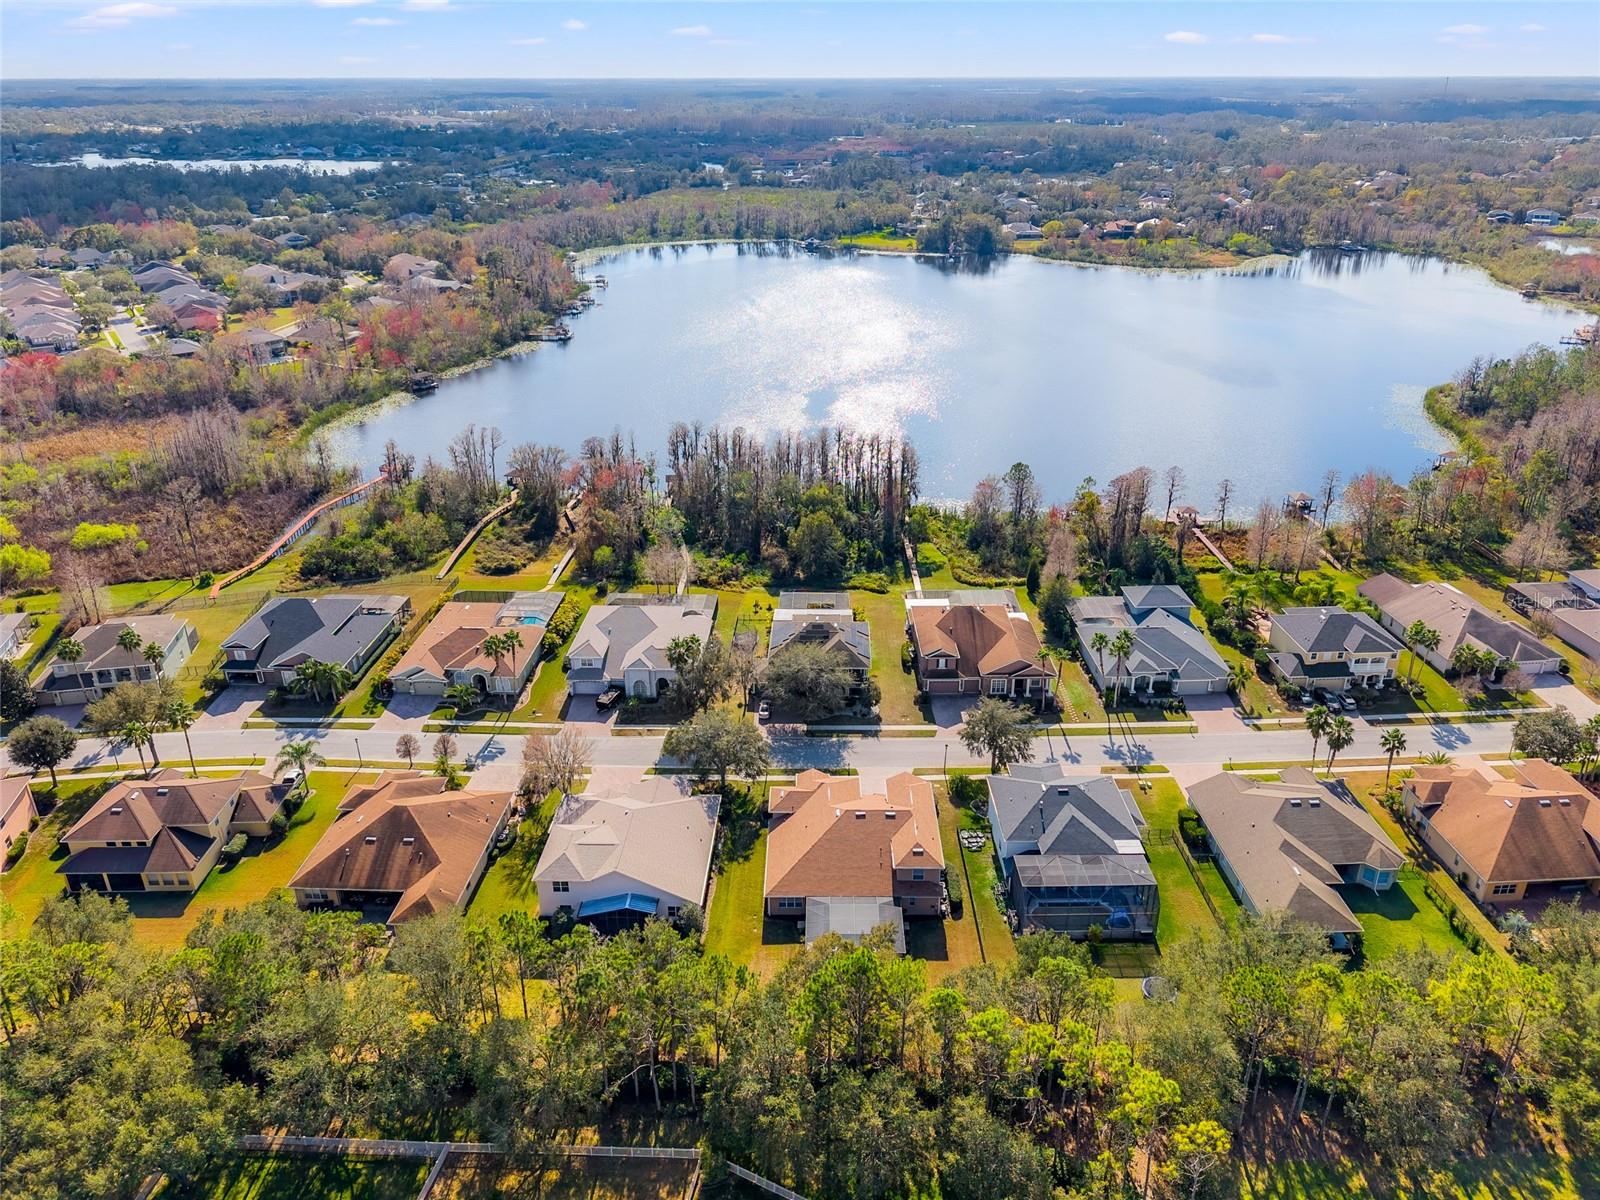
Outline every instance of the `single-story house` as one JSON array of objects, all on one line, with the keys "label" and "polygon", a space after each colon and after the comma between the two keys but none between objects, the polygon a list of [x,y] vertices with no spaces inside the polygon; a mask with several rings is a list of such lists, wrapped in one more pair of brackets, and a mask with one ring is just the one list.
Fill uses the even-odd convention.
[{"label": "single-story house", "polygon": [[1519,901],[1551,901],[1585,891],[1600,895],[1600,801],[1567,771],[1541,759],[1529,759],[1513,765],[1510,779],[1490,769],[1423,764],[1403,783],[1404,806],[1430,852],[1480,904],[1507,904]]},{"label": "single-story house", "polygon": [[251,328],[243,331],[237,335],[238,343],[250,361],[257,365],[263,365],[283,357],[288,351],[288,340],[283,334],[262,328]]},{"label": "single-story house", "polygon": [[371,783],[354,785],[341,801],[337,816],[287,885],[301,907],[355,908],[383,914],[388,925],[468,904],[486,869],[494,846],[506,827],[515,799],[513,792],[446,791],[444,778],[415,771],[386,771]]},{"label": "single-story house", "polygon": [[147,780],[127,780],[114,785],[61,837],[70,855],[59,869],[69,889],[114,892],[193,892],[204,881],[228,840],[238,833],[265,837],[270,831],[271,821],[281,810],[290,788],[254,771],[224,779],[195,779],[168,767]]},{"label": "single-story house", "polygon": [[987,776],[990,829],[1006,886],[1024,929],[1052,929],[1081,937],[1097,927],[1106,938],[1154,937],[1159,910],[1159,890],[1140,835],[1145,823],[1133,797],[1108,775],[1069,774],[1065,763],[1015,765],[1007,776]]},{"label": "single-story house", "polygon": [[311,245],[311,239],[301,234],[292,231],[276,236],[270,240],[281,247],[295,249],[302,248]]},{"label": "single-story house", "polygon": [[1302,687],[1318,687],[1340,693],[1353,686],[1378,689],[1395,678],[1403,645],[1365,612],[1353,612],[1338,606],[1293,607],[1273,615],[1269,637],[1270,658],[1274,671],[1287,683]]},{"label": "single-story house", "polygon": [[70,257],[74,266],[79,269],[96,269],[103,265],[108,259],[108,254],[93,247],[84,246],[72,251]]},{"label": "single-story house", "polygon": [[[1228,689],[1228,668],[1220,653],[1191,622],[1193,603],[1183,590],[1173,585],[1145,585],[1123,588],[1119,596],[1082,597],[1071,601],[1070,611],[1085,664],[1097,687],[1104,691],[1119,685],[1128,693],[1184,695],[1223,692]],[[1120,664],[1110,652],[1094,649],[1094,635],[1102,632],[1114,640],[1124,629],[1131,632],[1134,646]]]},{"label": "single-story house", "polygon": [[1348,889],[1359,887],[1381,894],[1393,885],[1406,859],[1369,813],[1345,790],[1319,780],[1303,766],[1284,769],[1279,780],[1261,780],[1230,772],[1219,773],[1188,788],[1188,801],[1203,821],[1218,867],[1245,907],[1255,914],[1278,909],[1325,929],[1335,946],[1343,949],[1362,926],[1344,896]]},{"label": "single-story house", "polygon": [[294,683],[297,666],[311,660],[339,665],[358,677],[399,631],[412,610],[408,599],[400,595],[337,594],[312,597],[290,596],[272,598],[223,642],[223,672],[227,682],[289,686]]},{"label": "single-story house", "polygon": [[[486,696],[515,697],[521,693],[539,660],[539,648],[545,630],[564,598],[564,592],[518,592],[493,601],[453,601],[445,603],[400,659],[387,678],[397,693],[441,695],[452,685],[473,687]],[[484,651],[487,640],[515,632],[522,644],[497,656]]]},{"label": "single-story house", "polygon": [[589,608],[566,654],[568,691],[573,695],[598,695],[617,687],[630,696],[654,700],[669,691],[677,677],[665,654],[671,642],[682,637],[698,637],[704,645],[712,637],[717,603],[716,596],[693,595],[657,597],[631,593],[619,595]]},{"label": "single-story house", "polygon": [[856,620],[847,593],[818,593],[791,591],[780,593],[769,632],[767,664],[779,661],[787,650],[795,646],[808,645],[823,647],[849,671],[853,682],[849,698],[856,699],[867,682],[871,665],[870,631],[867,622]]},{"label": "single-story house", "polygon": [[25,775],[0,775],[0,869],[3,869],[4,859],[18,839],[28,833],[38,816],[29,776]]},{"label": "single-story house", "polygon": [[921,597],[907,597],[907,627],[919,689],[931,695],[973,695],[1044,701],[1057,674],[1054,663],[1042,656],[1042,644],[1031,621],[1008,588],[967,593],[959,591],[942,596],[926,593]]},{"label": "single-story house", "polygon": [[[803,919],[812,900],[827,901],[829,931],[835,931],[832,910],[839,904],[839,926],[859,924],[860,912],[847,916],[842,906],[846,900],[876,902],[894,933],[897,947],[905,943],[900,922],[906,917],[940,918],[945,910],[943,876],[945,864],[931,783],[906,772],[888,778],[884,794],[863,794],[859,776],[831,776],[814,769],[802,772],[792,788],[774,789],[768,803],[771,819],[763,886],[766,916]],[[889,899],[898,917],[889,917],[880,902]],[[816,937],[809,924],[805,931],[808,941]]]},{"label": "single-story house", "polygon": [[1016,240],[1040,240],[1043,236],[1043,230],[1029,221],[1013,221],[1005,224],[1002,228]]},{"label": "single-story house", "polygon": [[[174,678],[200,641],[194,625],[184,618],[155,615],[122,618],[77,630],[70,638],[82,648],[82,657],[74,661],[63,660],[58,653],[34,693],[40,704],[61,706],[92,703],[123,682],[152,682],[158,678]],[[160,660],[154,662],[144,656],[149,645],[161,648]],[[130,649],[121,644],[129,630],[137,640]]]},{"label": "single-story house", "polygon": [[1564,660],[1529,631],[1511,621],[1496,616],[1484,606],[1448,584],[1438,581],[1411,584],[1386,573],[1366,579],[1357,591],[1379,608],[1381,625],[1402,640],[1407,629],[1418,620],[1442,637],[1437,650],[1420,648],[1415,651],[1436,670],[1449,671],[1453,653],[1463,644],[1498,655],[1516,668],[1531,675],[1559,670]]},{"label": "single-story house", "polygon": [[392,255],[385,263],[383,272],[386,277],[395,282],[400,283],[415,277],[434,274],[442,269],[442,262],[406,253]]},{"label": "single-story house", "polygon": [[266,286],[281,296],[293,296],[308,285],[324,285],[328,282],[324,277],[301,271],[293,271],[270,264],[254,264],[240,272],[240,277]]},{"label": "single-story house", "polygon": [[1485,219],[1490,223],[1501,224],[1503,225],[1512,223],[1514,219],[1514,214],[1507,210],[1491,210],[1486,214]]},{"label": "single-story house", "polygon": [[622,792],[592,792],[564,797],[555,815],[533,877],[538,889],[540,914],[548,917],[562,910],[606,933],[653,918],[676,919],[687,906],[705,907],[721,797],[686,794],[672,777],[646,777]]}]

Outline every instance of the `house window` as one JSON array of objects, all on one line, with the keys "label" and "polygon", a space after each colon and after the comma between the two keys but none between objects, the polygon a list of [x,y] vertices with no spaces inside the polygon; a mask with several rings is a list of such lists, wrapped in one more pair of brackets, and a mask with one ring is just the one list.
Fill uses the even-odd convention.
[{"label": "house window", "polygon": [[787,910],[800,910],[804,908],[804,898],[800,897],[781,897],[777,899],[777,907],[780,911]]},{"label": "house window", "polygon": [[1513,895],[1517,890],[1517,884],[1497,884],[1492,889],[1492,895],[1500,896],[1505,895]]},{"label": "house window", "polygon": [[911,877],[913,881],[922,881],[925,877],[925,872],[920,869],[916,869],[911,872]]},{"label": "house window", "polygon": [[681,912],[681,906],[675,905],[669,905],[667,909],[667,915],[669,919],[674,919],[678,917]]},{"label": "house window", "polygon": [[551,888],[553,893],[566,893],[570,891],[570,885],[569,881],[559,880],[551,882]]},{"label": "house window", "polygon": [[990,681],[990,693],[996,695],[1006,694],[1008,688],[1008,680],[1001,678],[997,678]]},{"label": "house window", "polygon": [[945,670],[949,668],[949,660],[941,657],[934,659],[933,665],[935,670]]}]

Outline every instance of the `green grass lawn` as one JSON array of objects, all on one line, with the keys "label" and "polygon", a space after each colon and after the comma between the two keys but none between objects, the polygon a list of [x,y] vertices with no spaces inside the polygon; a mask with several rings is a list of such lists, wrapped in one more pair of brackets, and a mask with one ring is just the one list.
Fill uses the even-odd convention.
[{"label": "green grass lawn", "polygon": [[460,576],[459,588],[463,590],[492,590],[541,591],[549,581],[550,574],[565,552],[567,543],[550,540],[539,546],[529,546],[533,556],[519,571],[505,574],[491,574],[480,572],[476,565],[478,552],[482,539],[482,534],[457,562],[454,573]]},{"label": "green grass lawn", "polygon": [[535,813],[531,813],[521,822],[515,843],[490,864],[471,902],[469,912],[474,919],[494,923],[503,912],[522,910],[538,916],[539,907],[537,890],[533,880],[533,874],[543,849],[550,823],[561,800],[560,791],[552,791]]},{"label": "green grass lawn", "polygon": [[1376,963],[1403,951],[1427,948],[1442,952],[1464,951],[1466,945],[1451,928],[1444,916],[1424,893],[1421,873],[1409,865],[1402,869],[1395,885],[1385,893],[1377,894],[1356,885],[1341,889],[1341,893],[1362,926],[1364,957]]},{"label": "green grass lawn", "polygon": [[164,1200],[393,1200],[417,1195],[432,1163],[389,1159],[366,1160],[335,1156],[294,1156],[240,1155],[229,1157],[214,1165],[187,1187],[165,1184],[156,1194]]},{"label": "green grass lawn", "polygon": [[724,815],[727,827],[708,916],[705,951],[724,955],[735,962],[748,965],[766,977],[775,972],[801,945],[799,922],[765,917],[763,892],[768,831],[759,811],[768,784],[752,795],[730,797]]},{"label": "green grass lawn", "polygon": [[[280,840],[251,839],[246,852],[235,865],[215,867],[193,894],[135,895],[128,897],[137,937],[162,949],[178,949],[206,910],[243,906],[266,897],[274,889],[285,886],[335,816],[339,799],[358,776],[355,772],[318,771],[310,775],[311,792]],[[0,888],[14,907],[20,927],[30,926],[49,897],[59,894],[63,885],[57,870],[67,855],[58,838],[115,780],[63,778],[58,799],[48,788],[34,789],[43,806],[56,805],[31,836],[25,857],[0,879]]]},{"label": "green grass lawn", "polygon": [[1267,1166],[1237,1165],[1229,1192],[1241,1200],[1579,1200],[1600,1194],[1600,1165],[1564,1160],[1553,1154],[1490,1153],[1439,1166],[1450,1173],[1452,1185],[1449,1191],[1423,1191],[1384,1168],[1366,1172],[1352,1163],[1279,1162]]},{"label": "green grass lawn", "polygon": [[903,251],[914,251],[916,247],[915,238],[908,236],[897,236],[889,229],[842,236],[838,239],[839,245],[868,249]]},{"label": "green grass lawn", "polygon": [[[1186,802],[1180,786],[1172,779],[1150,779],[1149,791],[1134,783],[1132,789],[1153,836],[1147,839],[1147,853],[1159,886],[1160,908],[1157,924],[1157,946],[1169,946],[1180,938],[1194,933],[1216,930],[1217,922],[1175,844],[1163,835],[1177,833],[1178,814]],[[1240,910],[1213,863],[1201,862],[1198,867],[1207,892],[1226,920]]]},{"label": "green grass lawn", "polygon": [[908,921],[908,953],[928,959],[930,982],[981,962],[1003,963],[1016,957],[1013,937],[993,894],[998,869],[991,845],[978,852],[964,852],[957,835],[963,827],[988,832],[988,823],[982,815],[950,801],[946,784],[935,784],[941,835],[952,899],[959,888],[963,899],[963,915],[940,923]]},{"label": "green grass lawn", "polygon": [[[512,714],[513,721],[554,720],[559,718],[566,699],[566,671],[562,660],[569,640],[541,662],[520,706]],[[565,596],[563,610],[571,609],[574,619],[574,635],[589,608],[600,600],[593,584],[564,579],[562,586]]]},{"label": "green grass lawn", "polygon": [[905,626],[906,616],[903,593],[910,585],[897,585],[885,594],[859,590],[850,593],[852,605],[860,609],[870,627],[872,658],[871,674],[881,690],[879,713],[883,724],[919,724],[929,719],[922,706],[918,704],[915,674],[902,668],[902,648],[906,642]]}]

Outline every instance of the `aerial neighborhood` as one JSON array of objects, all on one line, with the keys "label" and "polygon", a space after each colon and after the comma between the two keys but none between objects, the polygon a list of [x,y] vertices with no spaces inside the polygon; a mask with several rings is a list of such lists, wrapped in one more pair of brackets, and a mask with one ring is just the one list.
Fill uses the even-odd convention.
[{"label": "aerial neighborhood", "polygon": [[[732,7],[655,31],[662,79],[479,83],[422,78],[476,24],[483,60],[606,66],[628,41],[603,1],[569,17],[492,5],[291,0],[275,5],[5,5],[0,243],[0,1195],[20,1200],[569,1197],[933,1200],[1579,1200],[1600,1190],[1600,167],[1599,108],[1586,78],[1325,79],[1306,71],[1338,48],[1319,13],[1228,28],[1203,0],[1180,30],[1117,34],[1177,64],[1294,63],[1290,76],[1131,81],[684,82],[675,50],[742,72],[767,59]],[[238,53],[276,69],[287,45],[373,66],[359,87],[306,79],[75,83],[12,72],[19,35],[50,21],[63,33],[34,57],[146,60],[150,26],[201,51],[225,25],[262,32]],[[939,43],[981,63],[986,38],[1057,49],[1097,35],[1093,0],[1067,24],[1051,5],[971,30],[957,12],[858,13],[837,63]],[[1600,30],[1558,5],[1514,32],[1535,64]],[[1430,54],[1489,53],[1514,31],[1428,19]],[[1359,15],[1379,57],[1404,37],[1381,4]]]}]

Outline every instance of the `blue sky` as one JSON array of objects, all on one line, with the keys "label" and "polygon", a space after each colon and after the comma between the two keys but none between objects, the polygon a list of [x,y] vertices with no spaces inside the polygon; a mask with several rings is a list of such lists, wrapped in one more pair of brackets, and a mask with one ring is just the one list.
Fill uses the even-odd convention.
[{"label": "blue sky", "polygon": [[1484,3],[1450,1],[1182,3],[976,0],[826,0],[615,3],[607,0],[60,0],[0,0],[0,72],[11,78],[76,77],[260,78],[271,77],[594,78],[958,77],[1600,75],[1600,5],[1591,0]]}]

